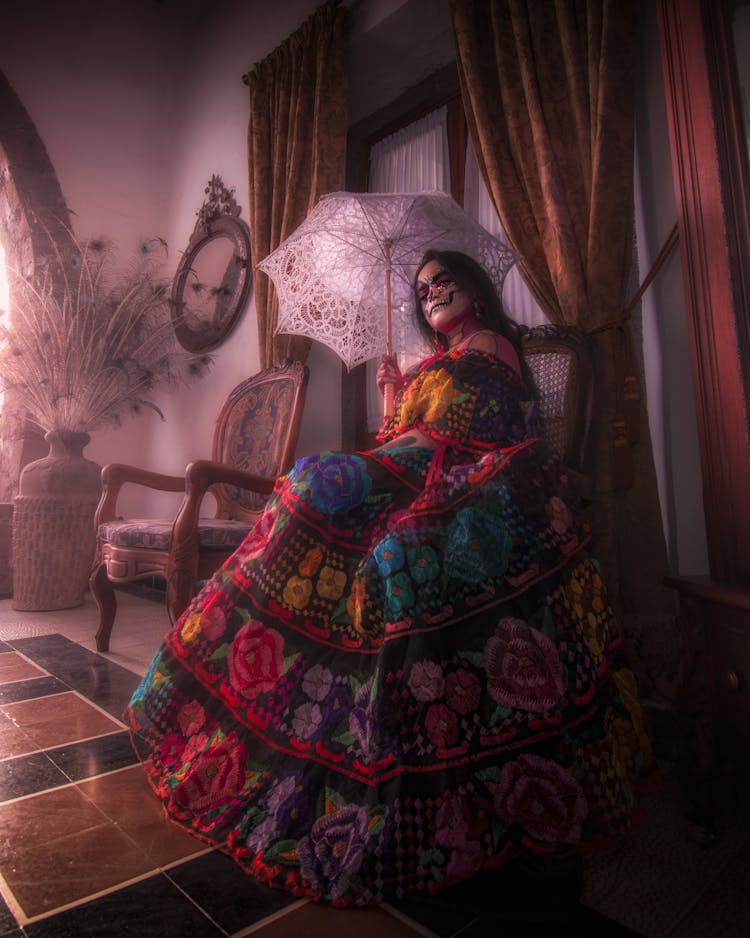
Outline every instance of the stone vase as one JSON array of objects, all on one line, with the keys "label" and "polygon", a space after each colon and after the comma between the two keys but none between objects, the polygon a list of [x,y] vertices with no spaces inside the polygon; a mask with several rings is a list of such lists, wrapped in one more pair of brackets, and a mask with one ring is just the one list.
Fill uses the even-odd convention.
[{"label": "stone vase", "polygon": [[55,430],[47,433],[45,439],[50,448],[48,455],[27,465],[22,472],[13,516],[13,608],[22,611],[54,610],[75,607],[83,603],[95,549],[94,515],[101,490],[101,468],[83,456],[83,450],[90,438],[87,433]]}]

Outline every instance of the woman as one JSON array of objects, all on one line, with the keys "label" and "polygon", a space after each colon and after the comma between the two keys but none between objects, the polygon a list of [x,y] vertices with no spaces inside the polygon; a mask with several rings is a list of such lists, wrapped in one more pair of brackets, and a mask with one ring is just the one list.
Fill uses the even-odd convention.
[{"label": "woman", "polygon": [[436,340],[437,353],[403,378],[392,358],[381,361],[378,384],[397,383],[395,415],[383,428],[378,449],[350,456],[329,453],[303,459],[278,484],[261,520],[167,636],[127,711],[151,781],[173,820],[225,850],[257,878],[302,895],[348,904],[448,886],[525,853],[562,857],[625,829],[634,811],[636,785],[653,762],[632,676],[616,659],[621,642],[596,565],[585,553],[589,530],[578,516],[576,495],[563,467],[538,436],[532,383],[514,324],[506,317],[486,272],[464,254],[429,252],[414,281],[418,314]]}]

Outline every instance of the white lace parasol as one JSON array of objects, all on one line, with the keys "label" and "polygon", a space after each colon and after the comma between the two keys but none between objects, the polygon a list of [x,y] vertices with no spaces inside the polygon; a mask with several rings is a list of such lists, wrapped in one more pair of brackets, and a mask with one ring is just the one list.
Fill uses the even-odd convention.
[{"label": "white lace parasol", "polygon": [[276,332],[308,336],[334,349],[348,369],[392,350],[391,330],[398,336],[410,331],[404,320],[413,320],[414,308],[412,282],[423,254],[430,248],[461,251],[473,257],[487,270],[500,294],[505,277],[518,256],[466,214],[450,196],[441,192],[394,194],[338,192],[324,196],[302,224],[257,266],[272,278],[279,297],[279,314]]}]

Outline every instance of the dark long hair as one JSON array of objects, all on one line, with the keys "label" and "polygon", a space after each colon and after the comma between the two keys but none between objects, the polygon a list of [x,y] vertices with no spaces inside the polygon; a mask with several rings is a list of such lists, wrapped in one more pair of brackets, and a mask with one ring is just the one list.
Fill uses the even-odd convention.
[{"label": "dark long hair", "polygon": [[431,328],[424,315],[418,293],[418,274],[428,262],[435,261],[447,271],[461,288],[472,296],[481,310],[481,322],[484,327],[500,335],[510,342],[517,354],[521,369],[521,374],[530,392],[537,396],[535,381],[524,357],[519,325],[506,313],[501,300],[490,277],[482,266],[471,257],[461,252],[429,249],[423,256],[413,282],[417,326],[424,336],[444,351],[448,346],[445,337]]}]

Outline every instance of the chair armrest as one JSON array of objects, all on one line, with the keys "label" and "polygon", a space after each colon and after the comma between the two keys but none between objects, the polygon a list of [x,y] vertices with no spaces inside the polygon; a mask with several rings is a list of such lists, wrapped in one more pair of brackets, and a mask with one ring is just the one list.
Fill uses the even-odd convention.
[{"label": "chair armrest", "polygon": [[172,532],[172,544],[177,545],[188,543],[197,529],[200,509],[203,498],[212,485],[221,483],[268,495],[273,491],[276,479],[262,476],[217,462],[206,460],[197,460],[188,465],[185,476],[185,495],[175,520]]},{"label": "chair armrest", "polygon": [[259,475],[221,463],[208,460],[198,460],[188,466],[186,472],[186,487],[188,499],[194,495],[202,497],[211,486],[218,483],[230,485],[262,494],[270,495],[277,479]]},{"label": "chair armrest", "polygon": [[142,469],[131,465],[117,463],[106,465],[102,470],[101,476],[102,482],[102,494],[95,515],[95,530],[103,522],[113,520],[116,516],[116,503],[120,490],[125,483],[139,484],[156,490],[175,492],[184,491],[186,486],[185,478],[181,476],[175,476],[158,473]]}]

